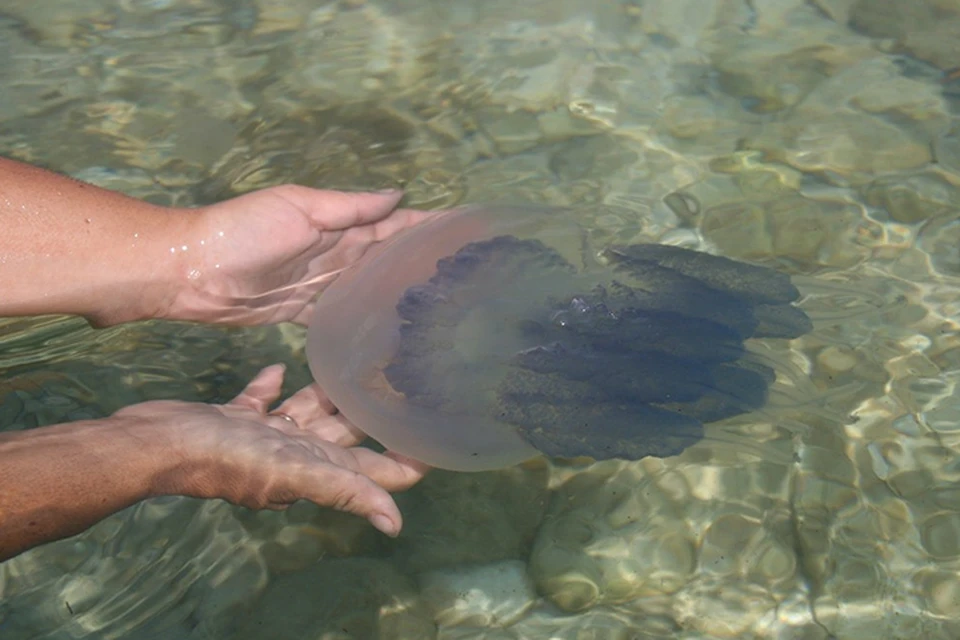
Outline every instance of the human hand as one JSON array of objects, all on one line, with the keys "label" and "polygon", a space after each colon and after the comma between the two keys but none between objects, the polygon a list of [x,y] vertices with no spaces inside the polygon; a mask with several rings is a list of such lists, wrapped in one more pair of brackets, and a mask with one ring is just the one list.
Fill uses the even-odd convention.
[{"label": "human hand", "polygon": [[357,446],[366,436],[340,415],[316,384],[293,395],[270,414],[268,408],[279,397],[284,368],[277,365],[265,368],[234,400],[222,406],[174,401],[149,401],[120,410],[114,417],[128,420],[135,428],[149,431],[140,437],[147,443],[156,439],[150,429],[164,429],[164,438],[172,438],[171,448],[176,459],[168,471],[156,477],[150,495],[183,495],[200,498],[221,499],[253,509],[282,509],[301,499],[364,517],[385,534],[396,536],[402,527],[402,517],[389,492],[404,490],[418,482],[429,469],[426,465],[393,453],[382,454]]},{"label": "human hand", "polygon": [[284,185],[266,189],[201,208],[189,240],[181,245],[185,260],[184,272],[186,281],[168,313],[168,318],[240,325],[255,325],[289,321],[307,324],[313,307],[312,301],[341,271],[354,263],[373,245],[428,218],[431,213],[397,208],[402,192],[358,193],[319,190],[293,185]]}]

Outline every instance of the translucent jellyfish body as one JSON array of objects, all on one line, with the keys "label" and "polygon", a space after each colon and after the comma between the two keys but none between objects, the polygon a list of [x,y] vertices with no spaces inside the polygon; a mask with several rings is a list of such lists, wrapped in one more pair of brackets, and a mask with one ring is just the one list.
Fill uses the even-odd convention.
[{"label": "translucent jellyfish body", "polygon": [[442,215],[386,242],[337,279],[320,297],[309,332],[307,350],[312,373],[344,416],[386,447],[439,468],[468,471],[506,467],[537,455],[626,459],[676,455],[703,437],[703,425],[762,407],[775,374],[769,367],[746,356],[744,340],[762,337],[792,338],[811,329],[809,318],[793,304],[800,294],[784,273],[666,244],[593,247],[571,211],[549,209],[470,207]]}]

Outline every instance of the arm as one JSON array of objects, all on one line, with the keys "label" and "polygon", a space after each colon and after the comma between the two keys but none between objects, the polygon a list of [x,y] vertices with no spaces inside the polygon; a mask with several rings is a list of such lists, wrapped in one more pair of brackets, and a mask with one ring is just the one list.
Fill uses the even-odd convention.
[{"label": "arm", "polygon": [[[11,433],[0,433],[0,562],[33,546],[79,533],[106,517],[152,495],[156,481],[171,472],[174,464],[169,457],[151,454],[137,440],[135,426],[121,419],[112,418],[100,421],[88,421]],[[151,444],[159,450],[159,443],[155,441]]]},{"label": "arm", "polygon": [[83,315],[99,325],[162,316],[171,304],[185,277],[181,239],[188,237],[193,217],[190,210],[163,208],[16,161],[0,158],[0,292],[0,316],[58,314]]},{"label": "arm", "polygon": [[172,495],[224,500],[253,509],[281,508],[302,500],[358,514],[388,535],[398,535],[403,519],[388,491],[404,490],[417,482],[427,470],[422,464],[397,456],[382,455],[356,445],[364,436],[341,417],[314,385],[300,391],[277,408],[295,419],[296,424],[265,411],[279,396],[284,368],[276,366],[263,370],[236,399],[225,405],[163,401],[147,402],[122,409],[109,418],[0,434],[0,562],[37,545],[77,534],[108,516],[149,497]]}]

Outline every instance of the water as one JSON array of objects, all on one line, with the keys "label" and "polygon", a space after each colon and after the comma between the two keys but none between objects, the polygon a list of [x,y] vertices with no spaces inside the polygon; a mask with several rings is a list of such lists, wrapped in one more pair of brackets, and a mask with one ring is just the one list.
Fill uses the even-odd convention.
[{"label": "water", "polygon": [[[6,1],[0,21],[0,151],[162,204],[195,205],[285,181],[352,190],[403,184],[413,207],[496,201],[579,206],[596,235],[624,241],[669,241],[779,266],[805,285],[816,331],[785,348],[757,346],[787,372],[768,410],[723,427],[723,436],[676,458],[628,463],[532,465],[491,474],[436,473],[398,499],[407,522],[403,536],[390,542],[353,518],[300,504],[286,513],[252,513],[220,503],[170,499],[141,504],[70,540],[45,546],[0,565],[0,638],[497,638],[954,638],[960,635],[960,455],[958,288],[960,281],[960,80],[957,76],[960,5],[954,0],[690,0],[478,2],[216,0]],[[286,326],[244,331],[151,322],[98,332],[73,319],[4,321],[0,328],[0,428],[15,429],[99,416],[150,397],[224,402],[266,362],[288,362],[290,392],[308,382],[301,331]]]}]

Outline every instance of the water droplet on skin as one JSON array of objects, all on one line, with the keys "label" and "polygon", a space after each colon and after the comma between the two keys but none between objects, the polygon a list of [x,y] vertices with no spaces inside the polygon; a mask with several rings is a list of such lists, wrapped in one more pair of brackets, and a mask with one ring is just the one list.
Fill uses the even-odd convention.
[{"label": "water droplet on skin", "polygon": [[186,245],[182,245],[181,247],[181,251],[185,251],[184,252],[188,250],[188,246]]},{"label": "water droplet on skin", "polygon": [[197,269],[193,269],[189,271],[188,275],[188,279],[191,280],[197,280],[201,275],[201,271]]}]

